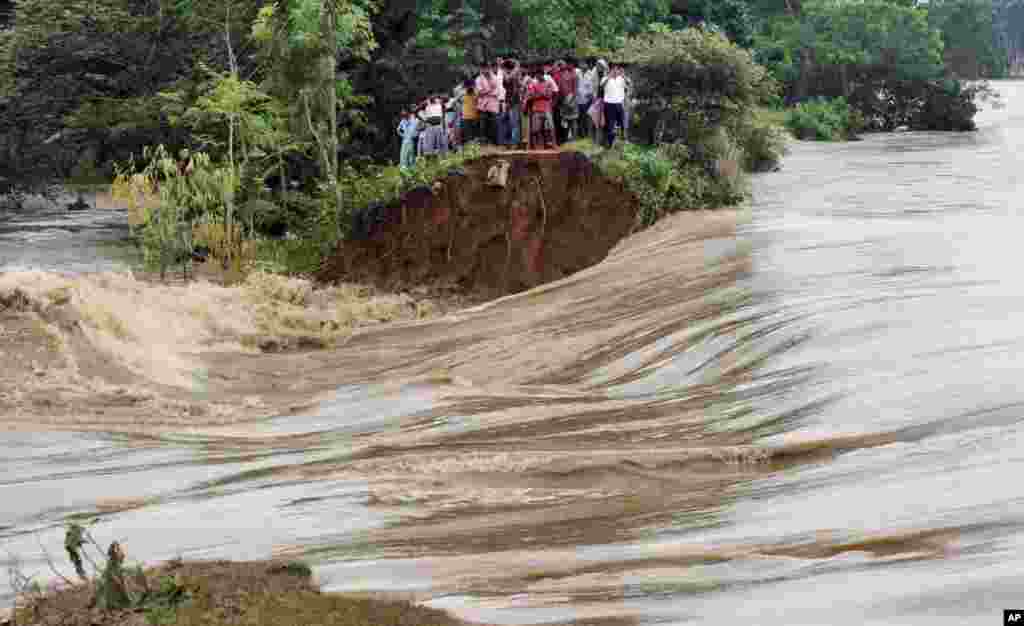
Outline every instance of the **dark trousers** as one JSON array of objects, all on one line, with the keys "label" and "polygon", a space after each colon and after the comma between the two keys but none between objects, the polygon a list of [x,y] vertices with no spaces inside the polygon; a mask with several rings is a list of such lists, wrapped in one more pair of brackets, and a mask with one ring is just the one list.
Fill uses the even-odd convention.
[{"label": "dark trousers", "polygon": [[479,128],[479,121],[474,119],[462,119],[462,143],[466,144],[478,140]]},{"label": "dark trousers", "polygon": [[554,99],[552,112],[555,129],[554,130],[555,138],[558,145],[562,144],[565,140],[565,131],[562,127],[561,110],[561,99]]},{"label": "dark trousers", "polygon": [[578,107],[579,114],[578,121],[577,138],[587,138],[590,133],[591,120],[589,114],[590,102],[586,104],[579,104]]},{"label": "dark trousers", "polygon": [[495,145],[498,143],[497,114],[492,112],[480,111],[480,129],[482,141],[488,144]]},{"label": "dark trousers", "polygon": [[604,103],[605,117],[606,145],[610,148],[613,146],[616,135],[616,129],[623,126],[624,122],[624,111],[623,104],[619,103]]}]

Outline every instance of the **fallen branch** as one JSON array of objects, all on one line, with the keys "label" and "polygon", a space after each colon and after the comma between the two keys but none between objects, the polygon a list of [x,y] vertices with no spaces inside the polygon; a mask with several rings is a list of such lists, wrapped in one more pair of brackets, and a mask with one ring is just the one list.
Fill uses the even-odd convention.
[{"label": "fallen branch", "polygon": [[42,553],[51,572],[69,586],[74,586],[75,582],[63,575],[57,568],[51,557],[37,534],[36,539]]}]

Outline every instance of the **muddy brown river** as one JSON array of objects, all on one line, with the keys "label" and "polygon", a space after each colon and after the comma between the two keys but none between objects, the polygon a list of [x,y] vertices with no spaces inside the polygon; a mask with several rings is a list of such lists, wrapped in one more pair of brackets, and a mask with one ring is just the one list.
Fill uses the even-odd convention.
[{"label": "muddy brown river", "polygon": [[[367,329],[336,350],[280,357],[278,377],[294,389],[334,387],[314,408],[263,420],[140,428],[17,421],[0,439],[0,560],[50,580],[47,552],[64,573],[62,525],[84,517],[99,541],[121,540],[132,559],[294,557],[313,563],[325,590],[396,593],[482,623],[523,624],[608,615],[636,616],[645,624],[993,624],[1024,603],[1024,281],[1019,264],[1024,143],[1024,82],[1000,82],[1005,107],[984,109],[976,133],[893,133],[844,144],[794,143],[781,172],[753,177],[753,202],[743,210],[678,214],[620,243],[604,262],[563,280],[440,319]],[[44,207],[0,214],[0,271],[95,272],[117,269],[100,244],[124,235],[117,214],[99,210],[68,216]],[[203,355],[211,372],[255,377],[254,360]],[[0,580],[0,603],[10,605],[10,587]]]}]

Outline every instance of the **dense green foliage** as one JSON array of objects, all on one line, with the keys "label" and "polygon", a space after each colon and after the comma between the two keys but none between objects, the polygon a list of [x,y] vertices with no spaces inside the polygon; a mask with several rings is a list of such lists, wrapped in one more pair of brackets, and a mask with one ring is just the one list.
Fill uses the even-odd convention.
[{"label": "dense green foliage", "polygon": [[837,141],[854,138],[863,127],[863,120],[859,113],[850,107],[844,97],[830,99],[819,98],[799,103],[787,114],[786,125],[797,138],[824,141]]},{"label": "dense green foliage", "polygon": [[[811,97],[842,98],[863,116],[867,130],[890,130],[902,126],[918,129],[964,130],[973,128],[976,98],[987,91],[984,85],[949,90],[948,81],[956,73],[963,74],[965,54],[975,60],[973,65],[986,71],[974,73],[972,77],[998,72],[995,60],[982,65],[977,59],[994,58],[991,6],[980,3],[958,5],[954,14],[953,5],[942,0],[923,6],[911,1],[879,0],[807,0],[794,9],[768,14],[756,41],[757,57],[784,86],[786,100],[797,103]],[[951,43],[961,46],[957,55],[949,56],[946,46]],[[962,11],[975,15],[973,25],[967,23]]]},{"label": "dense green foliage", "polygon": [[746,197],[746,182],[734,152],[732,160],[718,160],[720,170],[714,173],[707,172],[684,143],[670,143],[655,147],[625,144],[621,148],[597,155],[597,163],[602,173],[621,180],[639,200],[640,208],[637,218],[637,226],[641,228],[649,226],[667,214],[686,209],[716,208],[735,204]]},{"label": "dense green foliage", "polygon": [[1008,70],[1008,52],[996,29],[995,8],[991,0],[931,0],[928,5],[928,23],[941,33],[944,46],[943,57],[945,64],[954,75],[966,78],[977,78],[982,77],[999,78],[1005,76]]},{"label": "dense green foliage", "polygon": [[631,75],[634,85],[636,125],[650,144],[687,138],[697,144],[701,135],[715,132],[720,125],[735,134],[757,105],[772,98],[777,87],[763,67],[754,62],[750,53],[732,43],[723,35],[699,27],[682,31],[644,35],[630,39],[616,56],[631,65]]}]

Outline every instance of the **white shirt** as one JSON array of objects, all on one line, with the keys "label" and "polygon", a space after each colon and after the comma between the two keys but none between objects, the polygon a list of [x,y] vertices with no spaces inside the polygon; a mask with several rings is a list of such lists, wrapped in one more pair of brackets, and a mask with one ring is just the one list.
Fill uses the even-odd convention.
[{"label": "white shirt", "polygon": [[426,118],[437,117],[442,117],[443,113],[443,109],[442,104],[438,103],[432,103],[428,104],[424,111]]},{"label": "white shirt", "polygon": [[594,89],[592,81],[592,76],[590,71],[584,73],[577,69],[578,84],[577,93],[577,98],[580,104],[586,104],[591,100],[594,94]]},{"label": "white shirt", "polygon": [[625,81],[623,76],[610,77],[605,80],[604,85],[604,102],[614,104],[620,104],[624,103],[625,97]]}]

